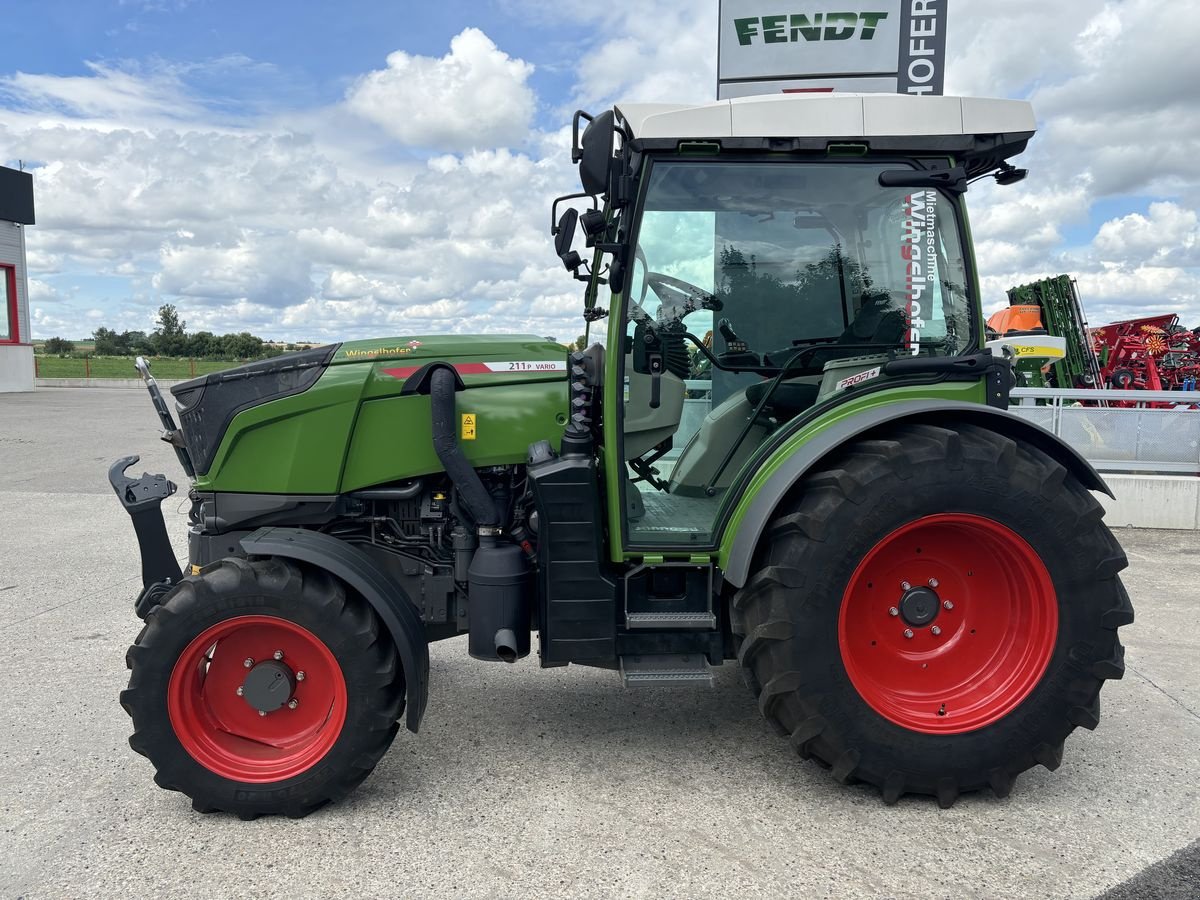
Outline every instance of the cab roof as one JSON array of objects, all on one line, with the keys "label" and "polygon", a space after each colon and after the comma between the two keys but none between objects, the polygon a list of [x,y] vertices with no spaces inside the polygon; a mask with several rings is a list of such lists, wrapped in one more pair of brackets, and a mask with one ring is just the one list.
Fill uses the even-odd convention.
[{"label": "cab roof", "polygon": [[1031,104],[1018,100],[943,96],[919,96],[895,94],[801,93],[778,96],[771,95],[744,97],[696,105],[652,103],[617,103],[616,110],[634,139],[652,139],[923,137],[928,136],[1023,135],[1027,140],[1037,128]]}]

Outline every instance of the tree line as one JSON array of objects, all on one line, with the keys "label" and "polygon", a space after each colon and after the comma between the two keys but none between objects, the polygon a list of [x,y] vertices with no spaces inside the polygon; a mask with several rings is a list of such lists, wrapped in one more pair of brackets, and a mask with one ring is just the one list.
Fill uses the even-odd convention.
[{"label": "tree line", "polygon": [[[181,320],[175,305],[165,304],[159,308],[154,331],[148,334],[142,331],[128,331],[120,332],[104,327],[97,328],[93,333],[94,348],[90,355],[101,356],[146,356],[221,359],[252,359],[274,356],[297,348],[293,343],[281,348],[269,345],[263,339],[248,332],[232,333],[219,335],[203,330],[188,335],[185,321]],[[43,353],[51,355],[71,355],[76,353],[75,342],[58,337],[52,337],[44,342]]]}]

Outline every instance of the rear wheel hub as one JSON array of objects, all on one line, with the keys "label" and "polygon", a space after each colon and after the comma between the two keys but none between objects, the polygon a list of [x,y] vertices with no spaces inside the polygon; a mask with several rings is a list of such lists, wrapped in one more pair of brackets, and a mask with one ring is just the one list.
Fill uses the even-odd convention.
[{"label": "rear wheel hub", "polygon": [[941,601],[937,593],[929,587],[917,587],[906,590],[899,603],[899,610],[904,621],[910,625],[918,627],[927,625],[936,617],[940,608]]}]

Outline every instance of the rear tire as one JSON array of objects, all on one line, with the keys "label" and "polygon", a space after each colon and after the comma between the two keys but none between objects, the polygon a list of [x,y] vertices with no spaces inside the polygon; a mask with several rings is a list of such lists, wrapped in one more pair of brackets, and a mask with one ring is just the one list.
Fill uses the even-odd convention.
[{"label": "rear tire", "polygon": [[120,700],[135,724],[129,746],[152,761],[159,787],[186,793],[200,812],[228,811],[247,819],[269,813],[300,817],[351,792],[371,772],[394,738],[404,703],[404,684],[394,645],[369,606],[326,573],[277,559],[249,561],[230,557],[183,581],[163,604],[154,608],[126,658],[132,677]]},{"label": "rear tire", "polygon": [[1036,449],[982,428],[905,425],[856,444],[805,481],[770,526],[749,581],[731,600],[731,621],[748,682],[758,697],[761,711],[805,758],[815,758],[844,783],[861,780],[878,786],[889,804],[907,792],[934,796],[946,808],[963,792],[987,787],[1006,797],[1017,775],[1038,763],[1053,771],[1061,761],[1063,741],[1075,727],[1096,728],[1102,681],[1123,676],[1124,654],[1116,629],[1133,621],[1133,610],[1118,576],[1127,558],[1101,519],[1102,507],[1067,469]]}]

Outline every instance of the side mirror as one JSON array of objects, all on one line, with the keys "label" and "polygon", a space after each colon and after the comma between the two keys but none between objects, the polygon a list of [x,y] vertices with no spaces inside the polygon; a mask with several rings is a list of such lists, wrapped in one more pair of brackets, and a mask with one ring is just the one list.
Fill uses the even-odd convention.
[{"label": "side mirror", "polygon": [[581,184],[585,193],[596,195],[602,195],[608,193],[613,158],[615,137],[614,126],[614,114],[611,109],[598,115],[591,120],[582,135],[579,153],[579,171]]},{"label": "side mirror", "polygon": [[567,207],[558,221],[554,229],[555,251],[568,270],[575,271],[582,263],[581,256],[572,247],[579,216],[577,210],[572,207]]},{"label": "side mirror", "polygon": [[995,173],[994,177],[998,185],[1005,186],[1016,183],[1024,179],[1028,174],[1028,170],[1023,168],[1016,168],[1006,162],[1001,164],[999,170]]},{"label": "side mirror", "polygon": [[939,188],[955,193],[966,193],[968,180],[966,171],[961,165],[949,169],[929,170],[903,169],[882,171],[878,177],[878,183],[884,187]]}]

